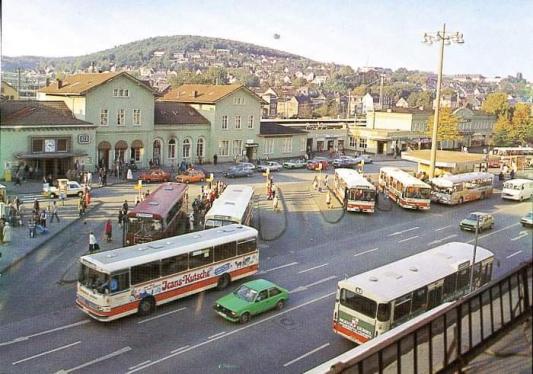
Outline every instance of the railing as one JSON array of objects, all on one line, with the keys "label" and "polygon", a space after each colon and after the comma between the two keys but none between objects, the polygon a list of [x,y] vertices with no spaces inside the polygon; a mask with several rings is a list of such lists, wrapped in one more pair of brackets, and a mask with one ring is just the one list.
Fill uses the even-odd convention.
[{"label": "railing", "polygon": [[428,316],[419,318],[386,333],[356,348],[309,371],[311,373],[402,373],[445,373],[458,371],[488,346],[532,313],[532,291],[533,263],[531,260],[482,288],[447,306],[443,306]]}]

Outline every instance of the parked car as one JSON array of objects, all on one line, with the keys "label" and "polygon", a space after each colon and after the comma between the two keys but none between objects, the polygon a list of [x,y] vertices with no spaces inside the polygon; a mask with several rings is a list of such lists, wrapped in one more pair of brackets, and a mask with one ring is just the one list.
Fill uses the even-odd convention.
[{"label": "parked car", "polygon": [[323,157],[317,157],[313,159],[312,159],[307,162],[307,169],[312,170],[320,170],[319,164],[320,165],[322,165],[322,170],[327,170],[328,166],[329,167],[329,160]]},{"label": "parked car", "polygon": [[307,164],[307,163],[305,160],[301,159],[293,159],[283,163],[283,167],[289,169],[296,169],[305,168]]},{"label": "parked car", "polygon": [[364,161],[365,164],[369,164],[373,163],[373,161],[371,157],[367,155],[362,155],[355,157],[355,160],[356,164],[362,163],[360,162],[363,161]]},{"label": "parked car", "polygon": [[253,169],[248,168],[244,167],[234,166],[228,169],[224,172],[224,176],[229,178],[242,177],[252,176],[254,172]]},{"label": "parked car", "polygon": [[533,227],[533,212],[529,212],[529,213],[521,218],[520,221],[523,227]]},{"label": "parked car", "polygon": [[266,172],[267,168],[268,170],[269,168],[270,172],[278,171],[282,169],[282,165],[280,163],[273,161],[267,161],[262,163],[257,166],[257,170],[261,172]]},{"label": "parked car", "polygon": [[255,171],[257,166],[252,163],[246,162],[240,162],[235,165],[237,167],[239,167],[249,169],[253,171]]},{"label": "parked car", "polygon": [[262,279],[258,279],[243,284],[231,293],[217,300],[214,306],[215,311],[224,318],[230,321],[244,323],[248,322],[252,316],[273,309],[281,310],[289,298],[289,294],[287,290],[267,280]]},{"label": "parked car", "polygon": [[140,174],[138,178],[138,179],[143,181],[147,183],[156,182],[169,182],[171,179],[171,174],[161,169],[152,169],[147,171]]},{"label": "parked car", "polygon": [[205,176],[204,172],[200,171],[201,170],[191,169],[193,170],[188,170],[186,171],[182,174],[176,176],[176,182],[189,184],[188,183],[202,182],[205,181],[206,176]]},{"label": "parked car", "polygon": [[494,224],[494,218],[491,214],[479,212],[474,212],[469,214],[469,216],[461,221],[459,225],[461,230],[476,231],[477,222],[479,218],[479,231],[481,231],[492,228]]},{"label": "parked car", "polygon": [[350,167],[354,166],[359,162],[356,158],[348,156],[340,156],[332,161],[332,165],[337,168],[340,167]]}]

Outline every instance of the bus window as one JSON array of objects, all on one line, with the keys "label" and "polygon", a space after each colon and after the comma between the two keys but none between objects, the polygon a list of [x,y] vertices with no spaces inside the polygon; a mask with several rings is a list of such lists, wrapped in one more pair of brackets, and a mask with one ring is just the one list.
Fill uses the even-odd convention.
[{"label": "bus window", "polygon": [[161,270],[162,276],[178,273],[184,271],[188,269],[188,254],[183,254],[177,256],[164,259],[161,262]]},{"label": "bus window", "polygon": [[397,322],[409,316],[411,309],[411,295],[406,295],[396,300],[395,303],[393,318],[393,322]]},{"label": "bus window", "polygon": [[110,293],[116,293],[124,291],[129,289],[130,287],[130,276],[129,272],[124,272],[126,273],[117,274],[113,274],[111,278],[110,285],[109,284]]},{"label": "bus window", "polygon": [[156,261],[148,263],[139,265],[131,268],[131,284],[133,285],[149,281],[160,277],[160,261]]},{"label": "bus window", "polygon": [[470,279],[470,267],[463,269],[458,272],[457,283],[457,291],[463,291],[468,288]]},{"label": "bus window", "polygon": [[204,266],[213,262],[213,249],[211,248],[206,248],[200,250],[194,251],[190,253],[189,260],[190,269],[195,269],[193,268]]},{"label": "bus window", "polygon": [[440,305],[442,302],[442,287],[443,286],[440,285],[436,286],[432,287],[434,288],[429,289],[428,298],[428,309],[434,308],[436,306]]},{"label": "bus window", "polygon": [[481,263],[477,263],[474,267],[473,282],[473,283],[475,287],[479,287],[480,283],[479,285],[481,274]]},{"label": "bus window", "polygon": [[444,279],[443,292],[443,299],[447,299],[454,296],[456,289],[456,285],[457,273],[454,273],[449,275]]},{"label": "bus window", "polygon": [[341,305],[345,306],[357,312],[361,313],[370,318],[375,318],[376,316],[377,303],[375,301],[354,293],[346,289],[342,289],[341,294],[340,301]]},{"label": "bus window", "polygon": [[481,278],[481,283],[482,285],[487,283],[491,280],[492,268],[492,262],[490,263],[485,264]]},{"label": "bus window", "polygon": [[214,252],[215,262],[221,261],[226,259],[231,258],[236,256],[236,242],[230,242],[220,245],[214,247]]},{"label": "bus window", "polygon": [[382,304],[382,303],[378,305],[377,318],[380,322],[386,322],[390,320],[390,304]]},{"label": "bus window", "polygon": [[423,287],[413,292],[413,299],[412,303],[411,312],[412,314],[420,312],[425,311],[427,307],[427,287]]},{"label": "bus window", "polygon": [[252,240],[243,241],[238,243],[237,248],[238,255],[240,255],[256,251],[257,247],[256,243],[256,239],[250,239]]}]

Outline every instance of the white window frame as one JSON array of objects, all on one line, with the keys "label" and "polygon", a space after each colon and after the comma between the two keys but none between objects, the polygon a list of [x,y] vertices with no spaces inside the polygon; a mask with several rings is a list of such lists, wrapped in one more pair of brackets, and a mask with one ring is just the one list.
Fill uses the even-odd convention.
[{"label": "white window frame", "polygon": [[177,140],[174,138],[173,138],[168,141],[168,159],[174,160],[176,157],[176,148]]},{"label": "white window frame", "polygon": [[227,130],[228,128],[228,117],[227,115],[223,115],[222,118],[222,128],[223,130]]},{"label": "white window frame", "polygon": [[141,120],[141,110],[139,109],[133,109],[133,125],[139,126],[142,125]]},{"label": "white window frame", "polygon": [[114,89],[113,90],[113,95],[114,97],[118,97],[118,92],[120,91],[116,88]]},{"label": "white window frame", "polygon": [[240,115],[236,115],[235,118],[235,129],[241,129],[242,124],[241,117]]},{"label": "white window frame", "polygon": [[273,154],[274,148],[274,138],[265,138],[264,145],[265,143],[265,147],[264,154],[266,155]]},{"label": "white window frame", "polygon": [[254,117],[255,116],[251,115],[249,117],[248,125],[248,129],[253,129],[254,127]]},{"label": "white window frame", "polygon": [[205,142],[204,138],[198,138],[196,144],[196,155],[199,157],[204,157],[205,155]]},{"label": "white window frame", "polygon": [[359,139],[359,148],[366,149],[368,146],[367,139],[362,137],[360,138]]},{"label": "white window frame", "polygon": [[229,140],[221,140],[219,143],[219,156],[229,156]]},{"label": "white window frame", "polygon": [[103,126],[108,126],[109,124],[109,113],[108,109],[101,109],[100,118],[100,125]]},{"label": "white window frame", "polygon": [[189,138],[185,138],[182,143],[182,158],[185,159],[190,159],[191,157],[191,142]]},{"label": "white window frame", "polygon": [[117,113],[117,126],[125,126],[125,110],[123,109],[119,109]]},{"label": "white window frame", "polygon": [[292,148],[293,138],[291,137],[284,137],[282,143],[282,148],[281,152],[284,153],[290,153],[292,152]]},{"label": "white window frame", "polygon": [[350,147],[356,148],[357,146],[357,137],[351,136],[349,138],[349,143]]},{"label": "white window frame", "polygon": [[242,155],[243,140],[233,140],[232,145],[232,155],[234,156],[238,156]]}]

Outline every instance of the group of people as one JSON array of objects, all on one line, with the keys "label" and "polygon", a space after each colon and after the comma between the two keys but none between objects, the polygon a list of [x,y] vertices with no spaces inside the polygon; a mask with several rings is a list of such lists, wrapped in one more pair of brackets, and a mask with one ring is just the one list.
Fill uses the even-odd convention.
[{"label": "group of people", "polygon": [[78,202],[78,207],[79,217],[82,217],[85,213],[88,206],[90,205],[91,201],[91,194],[86,184],[84,191],[79,197]]},{"label": "group of people", "polygon": [[201,227],[203,224],[205,215],[209,210],[214,202],[226,188],[226,184],[222,181],[215,182],[210,182],[205,186],[201,186],[201,194],[197,196],[194,200],[192,204],[193,211],[192,216],[192,223],[194,228]]}]

